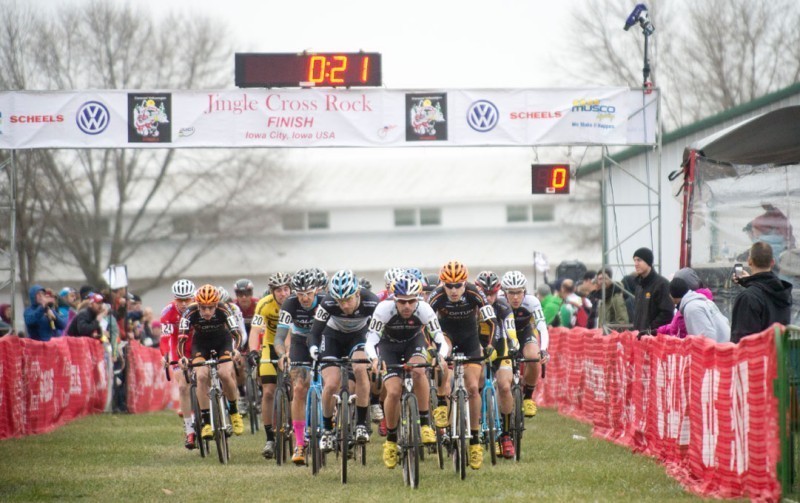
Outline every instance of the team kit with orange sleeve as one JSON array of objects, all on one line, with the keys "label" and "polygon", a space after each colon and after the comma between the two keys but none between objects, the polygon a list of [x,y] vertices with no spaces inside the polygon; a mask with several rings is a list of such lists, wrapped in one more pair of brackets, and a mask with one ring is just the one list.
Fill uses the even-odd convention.
[{"label": "team kit with orange sleeve", "polygon": [[[261,409],[267,442],[261,454],[269,460],[277,453],[271,415],[278,370],[291,364],[289,377],[293,398],[290,411],[294,449],[292,460],[297,466],[306,464],[309,436],[305,405],[313,368],[321,378],[321,430],[313,447],[323,453],[338,448],[333,418],[341,373],[323,359],[349,357],[354,359],[349,378],[354,407],[352,442],[369,443],[368,416],[374,407],[385,419],[380,430],[389,437],[384,444],[383,463],[390,468],[402,463],[402,444],[398,438],[398,364],[433,362],[443,376],[430,411],[426,374],[415,371],[410,384],[420,406],[419,442],[421,446],[452,441],[448,435],[439,435],[451,422],[450,386],[453,372],[444,356],[457,355],[467,359],[459,369],[468,398],[469,467],[476,470],[482,467],[483,454],[481,387],[484,365],[491,361],[495,372],[487,373],[498,391],[502,428],[495,448],[504,458],[515,459],[514,445],[509,439],[511,362],[518,357],[547,359],[548,333],[538,300],[526,291],[527,281],[520,271],[507,271],[502,280],[492,271],[483,271],[471,282],[465,264],[454,260],[443,265],[437,275],[425,275],[417,268],[389,268],[384,275],[384,289],[377,295],[370,291],[370,282],[359,278],[349,269],[338,270],[331,278],[320,268],[305,268],[292,275],[276,273],[268,277],[269,292],[261,299],[251,296],[256,286],[245,278],[234,283],[239,314],[222,300],[221,288],[205,284],[196,290],[190,280],[180,280],[173,285],[174,300],[161,311],[163,334],[161,349],[166,363],[196,373],[203,439],[214,436],[209,424],[208,371],[202,364],[214,351],[220,364],[218,373],[227,403],[234,434],[241,434],[244,428],[237,404],[238,392],[231,359],[241,350],[248,349],[247,361],[257,364],[263,390]],[[536,415],[532,396],[540,367],[525,365],[525,416]],[[189,384],[179,379],[187,449],[196,448],[191,407],[184,407],[183,392]],[[371,382],[382,380],[389,403],[379,401]],[[239,328],[242,317],[247,329],[242,335]],[[369,374],[380,374],[368,381]]]}]

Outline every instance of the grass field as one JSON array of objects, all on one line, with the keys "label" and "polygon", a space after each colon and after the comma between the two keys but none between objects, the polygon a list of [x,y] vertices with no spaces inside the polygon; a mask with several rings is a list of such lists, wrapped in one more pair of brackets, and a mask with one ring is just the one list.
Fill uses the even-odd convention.
[{"label": "grass field", "polygon": [[[589,426],[565,418],[550,410],[543,410],[527,424],[522,463],[502,460],[493,468],[486,455],[481,471],[468,470],[466,481],[459,481],[449,461],[441,472],[429,457],[421,466],[420,488],[414,491],[403,486],[401,469],[385,470],[380,460],[381,437],[373,436],[366,467],[353,466],[346,487],[339,482],[339,467],[331,462],[318,477],[312,477],[307,467],[279,466],[260,457],[264,439],[263,432],[231,439],[231,464],[222,467],[215,458],[201,459],[197,451],[189,452],[182,447],[181,424],[174,412],[143,415],[98,415],[78,420],[46,435],[0,441],[0,501],[84,500],[103,501],[152,501],[156,500],[205,501],[402,501],[427,497],[436,502],[485,500],[498,501],[542,499],[549,501],[655,501],[700,500],[686,492],[653,460],[607,442],[591,438]],[[573,434],[587,439],[574,439]]]}]

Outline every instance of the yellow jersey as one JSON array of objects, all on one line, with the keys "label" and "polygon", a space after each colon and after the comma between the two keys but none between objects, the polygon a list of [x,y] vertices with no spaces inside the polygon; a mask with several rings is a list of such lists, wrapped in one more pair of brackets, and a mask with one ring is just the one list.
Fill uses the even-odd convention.
[{"label": "yellow jersey", "polygon": [[261,327],[264,331],[260,343],[262,345],[266,344],[273,345],[275,340],[276,331],[280,312],[280,306],[277,302],[272,294],[260,299],[255,309],[252,321],[252,327]]}]

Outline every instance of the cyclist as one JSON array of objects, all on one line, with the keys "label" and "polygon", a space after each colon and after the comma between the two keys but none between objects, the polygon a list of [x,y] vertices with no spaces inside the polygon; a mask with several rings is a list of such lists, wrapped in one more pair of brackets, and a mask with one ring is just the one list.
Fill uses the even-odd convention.
[{"label": "cyclist", "polygon": [[[354,359],[365,359],[364,348],[368,322],[378,303],[377,297],[367,290],[359,287],[357,277],[349,270],[341,270],[333,275],[328,286],[328,294],[319,305],[315,314],[315,320],[308,338],[309,351],[313,359],[328,357],[340,358],[348,356]],[[320,440],[320,447],[325,451],[331,451],[333,447],[333,432],[334,395],[340,388],[340,372],[335,366],[323,365],[321,370],[324,385],[322,395],[323,417],[323,434]],[[366,422],[368,413],[369,397],[369,383],[366,364],[354,364],[357,416],[356,421],[355,442],[364,443],[369,442],[369,434]]]},{"label": "cyclist", "polygon": [[384,275],[385,289],[381,291],[377,294],[379,301],[385,300],[389,298],[391,294],[391,286],[396,279],[403,275],[404,271],[402,268],[394,267],[386,270]]},{"label": "cyclist", "polygon": [[481,343],[485,348],[491,345],[494,349],[491,356],[494,373],[501,419],[502,430],[499,439],[502,456],[512,460],[515,456],[515,448],[509,432],[514,403],[511,391],[513,377],[511,363],[506,357],[510,351],[516,352],[519,348],[513,311],[505,299],[498,296],[501,286],[500,280],[494,271],[482,271],[478,276],[475,282],[476,286],[480,289],[494,309],[497,319],[496,328],[493,334],[489,332],[488,324],[480,323]]},{"label": "cyclist", "polygon": [[[294,291],[281,305],[274,346],[276,354],[285,362],[287,355],[291,362],[311,362],[312,358],[308,350],[307,337],[313,324],[315,310],[325,296],[319,294],[317,278],[311,269],[301,269],[292,276],[291,286]],[[295,437],[295,448],[292,459],[294,463],[300,465],[305,464],[305,405],[310,382],[309,367],[294,367],[291,371],[292,391],[291,412],[293,429]],[[288,353],[286,346],[286,337],[291,333]]]},{"label": "cyclist", "polygon": [[434,274],[429,274],[424,276],[423,285],[423,300],[428,301],[432,293],[439,284],[439,279],[438,275]]},{"label": "cyclist", "polygon": [[328,283],[328,276],[326,271],[317,267],[310,269],[314,274],[317,281],[318,289],[323,293],[327,291]]},{"label": "cyclist", "polygon": [[[542,358],[540,362],[525,365],[524,378],[524,393],[523,408],[525,417],[532,417],[536,415],[537,409],[533,396],[541,370],[541,363],[546,363],[548,357],[547,350],[549,339],[549,335],[541,304],[535,296],[526,293],[527,279],[521,271],[508,271],[502,276],[501,285],[509,304],[513,310],[517,334],[524,358]],[[541,342],[536,337],[533,328],[538,332]]]},{"label": "cyclist", "polygon": [[[450,340],[454,352],[462,353],[468,358],[479,358],[484,354],[479,339],[478,321],[487,322],[489,333],[494,333],[496,318],[493,308],[474,284],[467,282],[468,271],[465,265],[458,261],[450,261],[441,268],[439,277],[443,285],[435,289],[430,298],[430,305],[438,315],[443,331]],[[464,382],[469,398],[471,435],[470,444],[470,468],[477,469],[481,468],[483,455],[480,438],[481,397],[479,391],[479,384],[482,373],[482,365],[478,363],[467,363],[464,368]],[[449,393],[450,383],[446,377],[439,391],[438,405],[434,411],[435,426],[443,428],[448,426],[447,416],[446,397]]]},{"label": "cyclist", "polygon": [[[234,434],[241,435],[244,430],[243,420],[239,413],[237,404],[238,392],[232,365],[227,365],[238,352],[241,342],[241,335],[237,327],[238,322],[235,315],[227,305],[221,302],[221,295],[213,285],[206,284],[197,289],[193,303],[188,306],[183,313],[179,323],[179,339],[178,350],[181,368],[187,369],[189,362],[185,348],[190,330],[194,330],[189,356],[194,364],[202,363],[209,358],[212,350],[216,351],[220,366],[219,375],[224,393],[228,400],[228,407]],[[203,425],[200,436],[205,439],[213,439],[213,430],[210,423],[208,390],[210,385],[208,368],[199,365],[196,370],[198,391],[197,395]]]},{"label": "cyclist", "polygon": [[[246,370],[245,359],[241,354],[234,358],[234,367],[239,395],[238,407],[241,415],[246,415],[248,406],[244,387],[246,378]],[[219,285],[215,287],[220,292],[221,302],[225,303],[233,312],[236,317],[238,325],[238,329],[242,337],[242,346],[247,346],[248,337],[242,312],[238,305],[234,303],[228,291],[223,286]]]},{"label": "cyclist", "polygon": [[372,290],[372,285],[370,281],[364,277],[360,278],[359,279],[359,286],[363,288],[370,291]]},{"label": "cyclist", "polygon": [[[406,274],[393,282],[394,300],[385,300],[378,305],[370,322],[366,345],[367,356],[372,362],[373,372],[376,376],[379,370],[378,353],[381,360],[390,365],[402,363],[425,363],[427,356],[424,328],[428,329],[439,348],[440,363],[444,368],[444,358],[449,354],[449,347],[441,330],[438,319],[432,308],[419,298],[422,291],[421,281],[412,276]],[[398,369],[389,369],[383,377],[386,394],[384,405],[388,433],[383,448],[383,460],[387,468],[394,468],[398,461],[397,431],[400,414],[400,400],[402,387]],[[429,408],[429,383],[424,368],[413,368],[412,373],[414,391],[418,402],[422,444],[436,444],[436,434],[430,425]]]},{"label": "cyclist", "polygon": [[[160,346],[165,366],[171,361],[177,362],[179,358],[178,351],[178,329],[182,313],[193,299],[195,292],[195,286],[193,282],[187,279],[179,279],[173,283],[172,288],[173,300],[162,309],[160,321],[162,326],[162,334],[169,337],[162,337],[162,341],[168,339],[168,344]],[[177,381],[179,387],[180,407],[184,423],[185,437],[184,445],[186,449],[195,449],[196,441],[193,425],[190,391],[190,385],[186,380],[182,372],[176,372],[178,367],[176,364],[173,368],[173,376]],[[187,334],[187,342],[191,346],[192,333]]]},{"label": "cyclist", "polygon": [[251,330],[252,319],[259,299],[253,296],[254,286],[253,282],[248,279],[245,278],[237,280],[234,284],[235,303],[241,310],[245,325],[245,333],[249,334]]},{"label": "cyclist", "polygon": [[262,393],[261,414],[267,440],[261,454],[267,459],[271,459],[274,455],[275,449],[275,436],[272,423],[273,415],[273,404],[277,378],[277,370],[270,360],[275,360],[278,356],[274,348],[274,343],[281,305],[289,296],[291,292],[290,286],[291,278],[288,274],[279,272],[269,276],[267,282],[270,288],[271,293],[259,301],[255,309],[250,330],[249,347],[249,357],[251,364],[255,364],[260,357],[259,373],[262,383]]}]

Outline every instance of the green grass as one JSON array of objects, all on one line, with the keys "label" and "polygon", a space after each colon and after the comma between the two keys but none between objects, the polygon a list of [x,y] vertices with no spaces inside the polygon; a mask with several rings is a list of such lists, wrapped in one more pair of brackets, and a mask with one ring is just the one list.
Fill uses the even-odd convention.
[{"label": "green grass", "polygon": [[[466,481],[459,481],[449,459],[441,472],[428,457],[421,465],[420,489],[413,491],[403,486],[401,469],[385,470],[380,460],[381,437],[374,435],[367,467],[353,466],[346,487],[339,482],[339,468],[332,457],[319,476],[313,478],[308,467],[278,466],[260,457],[264,439],[263,432],[231,439],[231,464],[222,467],[215,458],[201,459],[197,451],[189,452],[182,447],[182,424],[173,412],[142,415],[98,415],[75,421],[50,434],[0,441],[0,501],[84,500],[103,501],[152,501],[156,500],[249,501],[404,501],[428,497],[435,501],[517,501],[544,498],[550,501],[675,501],[700,500],[683,490],[654,460],[601,440],[590,438],[590,427],[544,409],[527,424],[522,463],[501,460],[492,468],[487,454],[481,471],[468,470]],[[574,440],[573,435],[584,436],[587,440]]]}]

